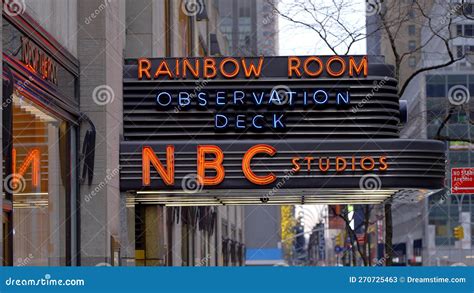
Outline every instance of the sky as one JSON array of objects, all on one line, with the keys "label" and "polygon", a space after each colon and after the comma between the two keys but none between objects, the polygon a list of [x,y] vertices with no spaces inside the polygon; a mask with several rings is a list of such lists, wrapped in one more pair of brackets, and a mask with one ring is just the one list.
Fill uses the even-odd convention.
[{"label": "sky", "polygon": [[[279,51],[280,55],[331,55],[332,53],[328,48],[323,45],[315,32],[308,28],[295,27],[295,24],[289,21],[283,17],[279,15]],[[363,26],[365,23],[365,0],[336,0],[336,2],[344,1],[350,4],[355,13],[347,13],[344,18],[345,22],[357,26]],[[366,50],[366,46],[365,41],[360,41],[354,45],[351,54],[365,54]],[[329,6],[333,5],[333,0],[311,0],[319,6]],[[293,6],[294,0],[282,0],[279,5],[282,9]],[[307,23],[312,20],[306,18],[305,15],[295,15],[295,20],[302,21]]]}]

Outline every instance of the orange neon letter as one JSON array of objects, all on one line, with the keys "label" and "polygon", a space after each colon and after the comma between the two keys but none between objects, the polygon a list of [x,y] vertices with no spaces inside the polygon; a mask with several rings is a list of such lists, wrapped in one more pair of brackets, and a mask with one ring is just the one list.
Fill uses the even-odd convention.
[{"label": "orange neon letter", "polygon": [[142,58],[138,59],[138,79],[142,80],[144,74],[146,75],[147,79],[151,79],[150,70],[151,66],[151,62],[146,58]]},{"label": "orange neon letter", "polygon": [[12,178],[16,181],[20,179],[16,176],[24,176],[28,167],[31,165],[32,169],[32,186],[37,187],[40,182],[40,158],[41,154],[39,149],[35,148],[29,151],[26,156],[17,173],[16,170],[16,150],[14,147],[12,150],[12,173],[16,175]]},{"label": "orange neon letter", "polygon": [[260,76],[264,58],[262,57],[260,57],[258,63],[258,67],[254,66],[256,65],[252,63],[249,63],[248,68],[244,58],[243,60],[242,58],[242,66],[244,70],[245,77],[248,78],[252,75],[252,71],[255,78],[261,77]]},{"label": "orange neon letter", "polygon": [[203,63],[203,74],[204,78],[208,79],[213,78],[217,75],[216,66],[216,61],[212,58],[204,58]]},{"label": "orange neon letter", "polygon": [[257,176],[251,169],[251,161],[254,156],[259,153],[263,153],[272,156],[276,155],[276,149],[269,145],[263,144],[259,144],[250,148],[245,154],[242,161],[242,170],[246,178],[251,182],[255,184],[262,185],[270,184],[276,180],[276,176],[272,173],[270,173],[264,176]]},{"label": "orange neon letter", "polygon": [[293,157],[292,160],[292,162],[294,166],[292,169],[293,172],[297,172],[300,171],[301,167],[301,165],[299,163],[300,157]]},{"label": "orange neon letter", "polygon": [[363,72],[363,76],[366,77],[367,77],[368,73],[368,65],[367,56],[364,56],[360,62],[359,65],[357,65],[354,59],[354,57],[349,57],[349,76],[354,76],[354,70],[359,76],[362,70]]},{"label": "orange neon letter", "polygon": [[[375,162],[373,158],[368,156],[366,156],[361,158],[360,163],[361,168],[365,171],[369,171],[373,170],[375,166]],[[369,166],[365,165],[366,160],[367,162],[368,160],[370,164]]]},{"label": "orange neon letter", "polygon": [[379,161],[380,165],[379,170],[384,171],[388,169],[387,159],[386,156],[381,156],[379,159]]},{"label": "orange neon letter", "polygon": [[157,171],[166,185],[174,185],[174,146],[168,145],[166,149],[166,155],[167,167],[165,171],[165,169],[154,152],[152,148],[148,146],[144,146],[142,150],[142,185],[146,186],[150,185],[150,161],[154,167]]},{"label": "orange neon letter", "polygon": [[[293,70],[299,78],[300,76],[301,78],[301,73],[299,69],[299,67],[301,63],[300,59],[297,57],[288,57],[288,77],[292,77],[293,75]],[[296,62],[296,64],[292,64],[295,62]]]},{"label": "orange neon letter", "polygon": [[[225,175],[225,170],[223,166],[224,155],[221,149],[214,145],[199,145],[197,148],[197,171],[198,179],[199,183],[205,186],[208,185],[217,185],[221,183],[224,179]],[[205,173],[206,169],[211,169],[215,170],[216,174],[214,177],[206,177]],[[212,160],[206,160],[206,154],[212,154],[216,157]]]},{"label": "orange neon letter", "polygon": [[170,79],[171,78],[173,77],[170,69],[169,68],[168,64],[167,64],[166,60],[162,60],[159,66],[154,75],[154,78],[157,78],[161,75],[168,75]]},{"label": "orange neon letter", "polygon": [[[306,59],[304,63],[304,72],[310,76],[312,77],[316,77],[320,75],[322,73],[323,69],[323,64],[320,58],[316,57],[310,57]],[[308,65],[313,61],[318,64],[318,69],[315,71],[311,71]]]},{"label": "orange neon letter", "polygon": [[187,71],[189,70],[194,77],[197,78],[199,77],[199,60],[197,59],[194,60],[194,69],[192,66],[190,62],[187,58],[184,58],[183,63],[183,78],[186,78],[187,76]]},{"label": "orange neon letter", "polygon": [[[329,58],[326,63],[326,70],[328,74],[332,77],[339,77],[344,74],[344,73],[346,69],[346,64],[343,58],[339,56],[333,56]],[[336,62],[336,61],[340,63],[341,65],[341,67],[339,71],[333,71],[333,69],[331,67],[332,63]]]},{"label": "orange neon letter", "polygon": [[[335,162],[336,167],[336,171],[338,171],[338,172],[346,170],[347,164],[347,162],[345,158],[343,157],[336,157],[336,164]],[[340,162],[342,162],[342,165],[340,165]]]},{"label": "orange neon letter", "polygon": [[[232,78],[238,75],[240,69],[239,67],[239,63],[233,58],[227,57],[222,60],[220,64],[220,70],[222,75],[226,78]],[[225,65],[228,63],[233,63],[235,68],[234,71],[230,72],[230,73],[225,71]]]}]

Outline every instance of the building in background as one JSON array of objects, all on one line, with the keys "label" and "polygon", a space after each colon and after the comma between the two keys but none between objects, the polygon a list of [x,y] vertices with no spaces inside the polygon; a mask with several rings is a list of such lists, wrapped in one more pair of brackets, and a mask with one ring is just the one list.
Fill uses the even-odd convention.
[{"label": "building in background", "polygon": [[282,247],[281,228],[281,206],[274,206],[247,206],[244,208],[245,214],[244,222],[245,232],[245,243],[247,248],[246,255],[246,265],[251,266],[276,265],[284,263],[284,255]]},{"label": "building in background", "polygon": [[[415,1],[399,1],[389,0],[385,3],[377,1],[367,1],[367,5],[374,4],[381,9],[388,6],[392,9],[385,9],[386,19],[391,21],[385,25],[391,29],[397,26],[397,36],[392,45],[385,32],[385,28],[377,14],[368,13],[366,17],[367,37],[366,41],[367,45],[367,55],[384,55],[387,63],[393,64],[395,57],[391,48],[394,44],[400,53],[411,53],[409,58],[405,58],[401,64],[400,69],[400,77],[399,84],[403,84],[408,76],[412,74],[417,69],[417,65],[421,58],[421,51],[417,49],[423,44],[422,33],[422,28],[427,25],[423,21],[427,19],[419,14],[414,6]],[[430,11],[433,5],[437,1],[429,0],[416,0],[416,3],[423,7],[424,11]]]},{"label": "building in background", "polygon": [[[3,265],[82,265],[86,266],[101,265],[171,265],[176,266],[243,265],[245,252],[242,207],[168,207],[134,202],[127,194],[119,191],[119,146],[124,134],[123,129],[128,126],[121,115],[129,109],[122,102],[123,71],[127,58],[226,55],[231,51],[219,28],[218,10],[214,1],[199,1],[200,6],[195,10],[184,1],[156,0],[126,1],[28,0],[24,1],[8,1],[18,6],[4,4],[2,29],[3,85],[2,125],[3,183],[0,204],[3,208],[0,245]],[[42,66],[38,66],[36,56],[42,56]]]},{"label": "building in background", "polygon": [[274,0],[269,1],[261,0],[216,0],[220,17],[219,25],[222,32],[228,41],[230,46],[230,55],[241,56],[256,56],[260,55],[269,56],[274,56],[278,55],[278,15],[273,8],[278,2]]},{"label": "building in background", "polygon": [[[401,131],[401,138],[436,138],[445,140],[448,159],[447,178],[451,177],[450,170],[454,167],[473,167],[473,148],[472,139],[474,132],[469,121],[474,119],[474,100],[472,96],[474,91],[473,63],[469,62],[468,57],[449,66],[421,73],[411,82],[401,99],[407,100],[409,118],[407,123]],[[393,221],[394,265],[450,265],[458,263],[474,265],[473,239],[469,236],[473,234],[474,204],[471,198],[473,194],[455,195],[447,191],[433,195],[417,203],[392,205]],[[420,11],[412,8],[413,3],[404,1],[390,1],[384,4],[399,7],[385,11],[394,17],[407,17],[400,27],[395,43],[400,51],[410,54],[400,66],[402,84],[412,73],[421,68],[447,61],[448,55],[440,51],[444,44],[430,40],[434,34],[428,27],[427,18],[420,15]],[[465,17],[453,18],[452,33],[456,37],[449,44],[454,55],[460,57],[474,50],[472,10],[473,4],[468,2],[463,10],[471,16],[471,20]],[[368,54],[385,55],[387,63],[393,62],[392,45],[383,30],[376,30],[380,26],[375,15],[367,16],[368,37],[367,42]],[[431,19],[431,24],[439,28],[445,26],[439,33],[448,35],[446,10],[458,9],[460,1],[423,1],[418,1],[424,9],[424,13]],[[452,105],[448,98],[450,90],[461,85],[470,92],[470,98],[464,107],[454,107],[453,114],[443,127],[443,121]],[[462,242],[454,237],[453,229],[462,224],[465,228],[465,237]]]}]

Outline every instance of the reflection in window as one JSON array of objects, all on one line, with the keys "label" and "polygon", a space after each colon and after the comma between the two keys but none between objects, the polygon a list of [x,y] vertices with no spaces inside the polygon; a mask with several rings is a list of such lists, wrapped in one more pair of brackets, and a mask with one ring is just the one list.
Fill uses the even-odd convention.
[{"label": "reflection in window", "polygon": [[410,56],[408,60],[409,62],[409,66],[412,68],[416,67],[417,63],[416,58],[415,56]]},{"label": "reflection in window", "polygon": [[13,241],[14,265],[26,265],[41,266],[66,265],[65,241],[66,237],[65,207],[66,197],[66,188],[65,183],[68,179],[68,162],[63,145],[61,134],[65,123],[57,119],[40,109],[16,92],[13,99],[13,146],[14,150],[12,154],[14,178],[13,187]]},{"label": "reflection in window", "polygon": [[430,97],[445,97],[447,93],[446,85],[445,76],[437,75],[427,75],[426,80],[426,87],[427,96]]}]

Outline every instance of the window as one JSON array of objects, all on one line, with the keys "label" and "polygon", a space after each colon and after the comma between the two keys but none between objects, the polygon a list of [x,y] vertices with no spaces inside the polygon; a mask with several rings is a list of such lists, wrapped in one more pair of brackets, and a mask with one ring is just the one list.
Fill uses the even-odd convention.
[{"label": "window", "polygon": [[454,86],[461,85],[467,85],[467,77],[466,75],[462,75],[458,74],[460,75],[448,75],[447,79],[448,89]]},{"label": "window", "polygon": [[14,184],[11,191],[13,195],[13,255],[14,265],[43,266],[66,266],[66,204],[69,191],[68,191],[70,168],[70,154],[67,149],[68,141],[67,123],[57,118],[28,101],[18,90],[13,97],[13,149],[12,153],[13,163]]},{"label": "window", "polygon": [[474,52],[474,46],[472,45],[466,45],[462,46],[457,46],[455,47],[456,51],[456,54],[457,58],[460,58],[464,56],[465,55],[469,54],[473,54]]},{"label": "window", "polygon": [[412,40],[410,40],[408,44],[408,47],[409,51],[414,51],[416,48],[416,41]]},{"label": "window", "polygon": [[412,56],[410,58],[409,56],[408,63],[411,68],[417,67],[416,66],[416,57]]},{"label": "window", "polygon": [[464,54],[463,46],[456,46],[456,54],[457,58],[461,58]]},{"label": "window", "polygon": [[470,37],[474,36],[474,25],[470,24],[466,25],[464,25],[464,36],[469,37]]},{"label": "window", "polygon": [[239,17],[250,17],[251,5],[254,2],[250,1],[239,1]]},{"label": "window", "polygon": [[427,96],[430,97],[445,97],[447,93],[446,84],[446,78],[445,76],[435,75],[428,75],[426,78],[426,82],[427,90],[426,88]]},{"label": "window", "polygon": [[459,24],[460,25],[456,25],[456,34],[457,36],[472,37],[474,36],[474,24],[467,24],[463,25]]},{"label": "window", "polygon": [[463,36],[463,26],[458,24],[457,26],[456,24],[456,35],[459,36]]},{"label": "window", "polygon": [[473,15],[473,10],[474,4],[472,3],[464,3],[463,13],[466,15]]},{"label": "window", "polygon": [[416,33],[416,29],[415,25],[409,25],[408,28],[408,32],[410,36],[414,36]]},{"label": "window", "polygon": [[[469,80],[468,85],[469,91],[471,94],[471,96],[473,92],[474,94],[474,75],[469,75],[468,78]],[[474,119],[474,113],[470,114],[472,115],[471,119]],[[471,112],[473,112],[472,109]]]}]

